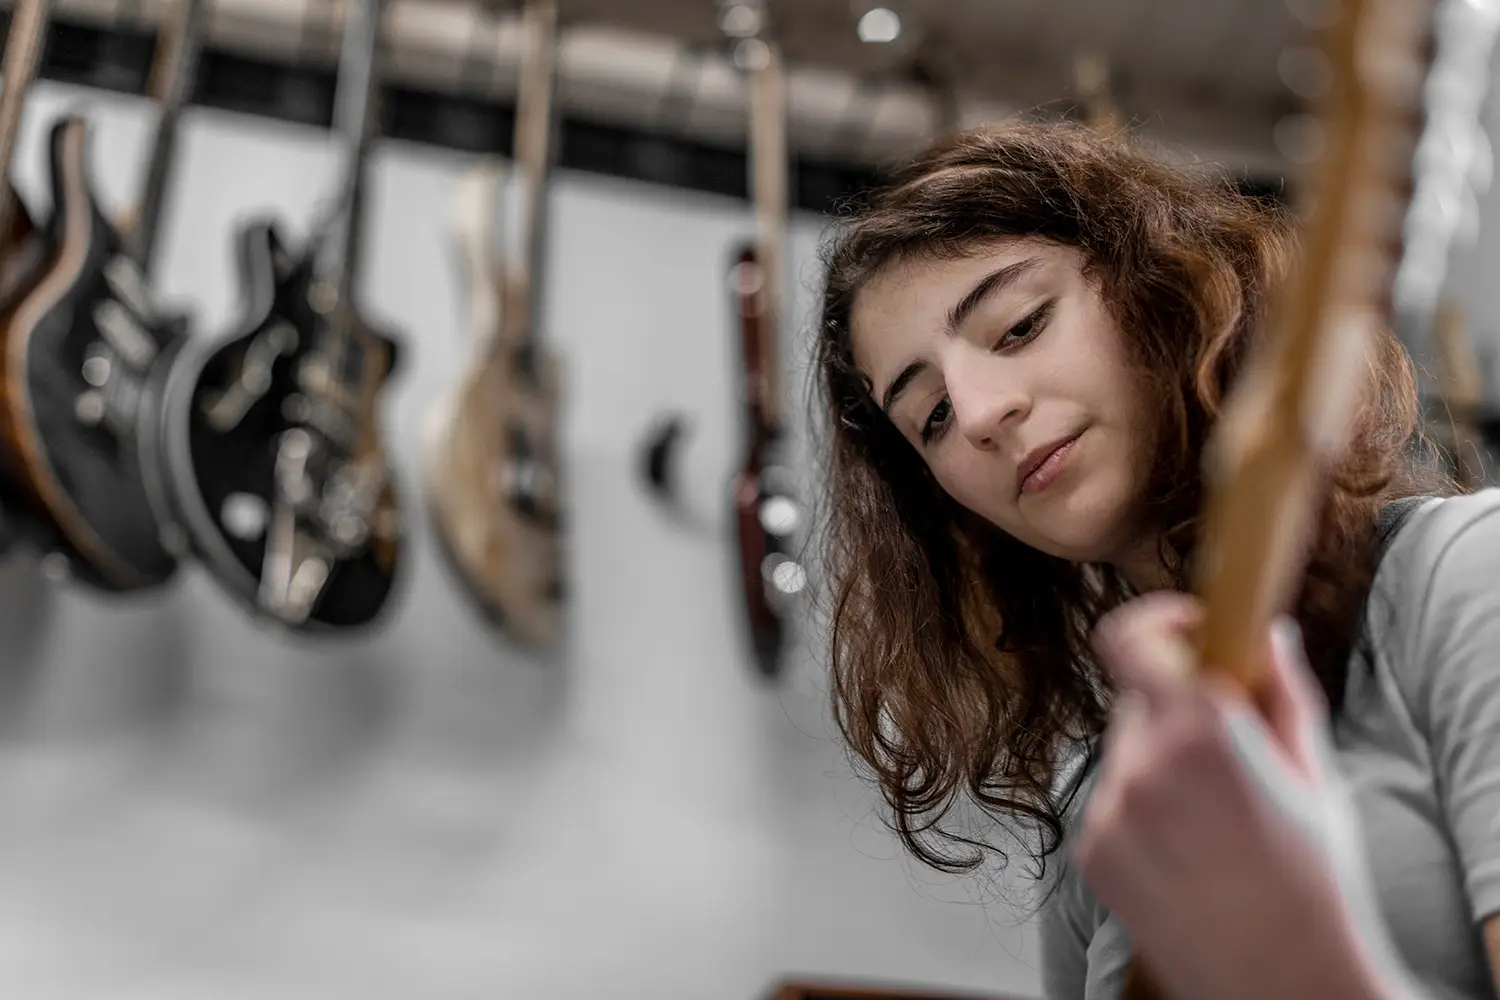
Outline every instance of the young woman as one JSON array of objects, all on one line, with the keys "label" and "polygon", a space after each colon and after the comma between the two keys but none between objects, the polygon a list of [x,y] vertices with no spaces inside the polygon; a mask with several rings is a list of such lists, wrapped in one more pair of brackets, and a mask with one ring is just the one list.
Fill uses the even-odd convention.
[{"label": "young woman", "polygon": [[834,580],[832,667],[835,714],[850,747],[881,788],[893,827],[916,858],[950,872],[1016,853],[983,831],[1005,830],[1047,882],[1042,914],[1043,978],[1049,1000],[1117,997],[1132,950],[1126,925],[1161,984],[1180,997],[1494,997],[1500,950],[1500,490],[1461,495],[1422,455],[1411,363],[1394,337],[1382,334],[1370,362],[1350,445],[1333,472],[1293,615],[1275,637],[1271,720],[1264,722],[1231,694],[1195,678],[1185,633],[1200,610],[1185,592],[1205,492],[1199,471],[1204,443],[1291,257],[1293,228],[1286,213],[1233,192],[1221,179],[1170,166],[1124,139],[1059,124],[1021,124],[964,132],[917,157],[841,225],[829,249],[817,357],[830,434],[828,568]]}]

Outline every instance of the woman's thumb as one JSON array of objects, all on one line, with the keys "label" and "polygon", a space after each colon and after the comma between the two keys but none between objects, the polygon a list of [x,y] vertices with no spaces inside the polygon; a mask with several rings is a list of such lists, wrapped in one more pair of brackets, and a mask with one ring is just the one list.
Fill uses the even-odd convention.
[{"label": "woman's thumb", "polygon": [[1319,778],[1328,762],[1323,746],[1327,741],[1328,706],[1323,693],[1307,661],[1299,627],[1289,616],[1278,616],[1271,628],[1271,665],[1263,702],[1271,731],[1297,765],[1310,777]]}]

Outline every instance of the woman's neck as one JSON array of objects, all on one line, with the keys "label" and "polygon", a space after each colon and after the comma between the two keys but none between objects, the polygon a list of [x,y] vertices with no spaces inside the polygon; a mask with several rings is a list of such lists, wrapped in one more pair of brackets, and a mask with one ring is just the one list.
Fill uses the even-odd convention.
[{"label": "woman's neck", "polygon": [[1177,584],[1177,574],[1164,562],[1159,538],[1154,535],[1145,535],[1134,546],[1109,561],[1137,593],[1174,588]]}]

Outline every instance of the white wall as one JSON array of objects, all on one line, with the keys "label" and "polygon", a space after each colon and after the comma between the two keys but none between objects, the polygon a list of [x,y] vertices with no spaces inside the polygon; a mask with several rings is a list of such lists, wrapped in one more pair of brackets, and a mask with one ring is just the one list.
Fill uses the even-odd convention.
[{"label": "white wall", "polygon": [[[815,628],[804,635],[792,675],[779,689],[759,684],[738,642],[728,527],[722,517],[697,533],[672,525],[639,491],[634,474],[638,436],[664,405],[686,407],[699,425],[687,462],[695,502],[711,511],[737,443],[735,364],[721,272],[731,239],[748,233],[747,206],[706,196],[563,172],[556,190],[547,316],[569,369],[565,446],[572,510],[573,640],[559,663],[531,662],[480,627],[434,554],[413,471],[424,410],[463,366],[465,310],[444,230],[449,189],[466,162],[456,154],[389,143],[376,156],[371,252],[362,294],[370,313],[405,331],[408,365],[390,399],[389,425],[411,517],[410,577],[381,632],[358,640],[306,644],[250,622],[194,567],[160,597],[112,601],[46,583],[25,560],[0,569],[4,683],[0,762],[0,983],[27,997],[507,997],[750,1000],[786,971],[855,975],[999,992],[1037,993],[1032,929],[1004,905],[973,902],[995,888],[924,874],[902,860],[828,732]],[[223,330],[238,303],[229,234],[248,212],[274,211],[298,234],[335,177],[327,134],[263,120],[192,110],[166,229],[164,293],[195,308],[203,331]],[[149,109],[136,100],[43,84],[29,106],[14,173],[25,197],[44,209],[43,129],[80,100],[95,117],[94,174],[106,205],[124,206],[144,163]],[[808,316],[818,220],[799,219],[795,234],[799,318]],[[798,363],[788,385],[801,391],[806,370]]]}]

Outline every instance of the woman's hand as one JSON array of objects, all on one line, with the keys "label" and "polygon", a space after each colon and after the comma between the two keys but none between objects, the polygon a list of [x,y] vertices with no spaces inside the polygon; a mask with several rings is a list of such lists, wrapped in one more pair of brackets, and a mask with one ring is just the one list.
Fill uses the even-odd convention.
[{"label": "woman's hand", "polygon": [[1175,997],[1203,1000],[1398,996],[1403,988],[1370,890],[1351,803],[1333,768],[1322,697],[1305,665],[1295,627],[1281,622],[1268,643],[1269,681],[1264,718],[1226,682],[1197,676],[1187,635],[1202,615],[1197,601],[1181,594],[1157,593],[1140,598],[1106,617],[1095,632],[1095,648],[1120,688],[1097,779],[1072,850],[1082,874],[1102,902],[1120,917],[1159,983]]}]

